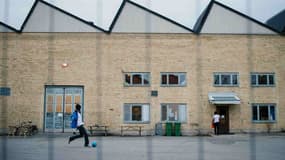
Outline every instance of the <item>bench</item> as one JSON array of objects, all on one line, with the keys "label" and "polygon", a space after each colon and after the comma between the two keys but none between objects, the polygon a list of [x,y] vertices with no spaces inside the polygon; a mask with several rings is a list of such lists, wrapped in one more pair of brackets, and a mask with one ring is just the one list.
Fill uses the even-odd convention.
[{"label": "bench", "polygon": [[141,134],[143,126],[135,125],[121,125],[121,136],[125,135],[124,134],[124,131],[137,131],[140,137],[141,135]]},{"label": "bench", "polygon": [[100,125],[94,124],[96,125],[92,125],[88,127],[89,132],[90,130],[90,135],[95,135],[96,132],[103,132],[106,137],[108,134],[108,126],[106,125]]}]

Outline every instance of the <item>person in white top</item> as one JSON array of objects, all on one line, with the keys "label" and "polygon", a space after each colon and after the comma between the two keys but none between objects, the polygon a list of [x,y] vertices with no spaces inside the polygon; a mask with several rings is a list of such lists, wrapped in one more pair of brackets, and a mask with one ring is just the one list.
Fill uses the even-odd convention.
[{"label": "person in white top", "polygon": [[74,140],[78,138],[80,138],[84,136],[84,146],[87,147],[89,146],[89,140],[88,135],[85,128],[84,127],[84,121],[83,123],[81,113],[80,109],[81,111],[81,106],[78,104],[77,103],[75,107],[76,109],[73,114],[72,123],[72,124],[76,125],[77,129],[78,129],[80,134],[78,135],[73,136],[69,137],[69,139],[68,143],[69,143]]},{"label": "person in white top", "polygon": [[220,115],[216,112],[215,111],[213,117],[212,121],[214,125],[214,131],[215,135],[219,135],[219,131],[220,119]]}]

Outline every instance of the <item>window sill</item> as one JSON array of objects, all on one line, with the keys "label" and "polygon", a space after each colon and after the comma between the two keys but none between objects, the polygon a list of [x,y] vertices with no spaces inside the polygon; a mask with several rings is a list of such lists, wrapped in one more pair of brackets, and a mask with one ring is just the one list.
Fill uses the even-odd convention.
[{"label": "window sill", "polygon": [[124,87],[128,88],[129,87],[150,87],[150,85],[124,85]]},{"label": "window sill", "polygon": [[187,87],[187,85],[162,85],[159,87]]},{"label": "window sill", "polygon": [[256,86],[256,88],[261,87],[276,87],[276,85],[251,85],[251,87],[255,88]]},{"label": "window sill", "polygon": [[239,87],[239,85],[214,85],[214,87]]},{"label": "window sill", "polygon": [[276,123],[276,120],[272,121],[268,120],[269,121],[265,120],[261,120],[257,121],[259,120],[255,120],[253,121],[252,122],[252,123],[259,124],[265,124],[272,123]]},{"label": "window sill", "polygon": [[178,121],[161,121],[160,123],[164,124],[169,123],[176,123],[187,124],[187,122],[182,121],[184,122]]},{"label": "window sill", "polygon": [[144,122],[140,122],[134,121],[135,122],[129,121],[124,121],[124,124],[149,124],[151,122],[149,121]]}]

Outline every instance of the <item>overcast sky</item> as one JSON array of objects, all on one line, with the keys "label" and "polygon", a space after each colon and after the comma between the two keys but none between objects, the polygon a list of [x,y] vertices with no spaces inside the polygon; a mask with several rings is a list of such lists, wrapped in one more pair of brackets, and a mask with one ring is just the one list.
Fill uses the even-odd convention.
[{"label": "overcast sky", "polygon": [[[95,25],[102,27],[100,28],[108,29],[122,2],[122,0],[44,0],[75,15],[89,21],[93,21]],[[208,4],[211,0],[132,0],[132,1],[142,5],[171,19],[192,29],[198,17]],[[271,17],[276,14],[285,9],[285,0],[217,0],[220,2],[242,13],[246,14],[259,21],[264,22]],[[18,29],[20,28],[34,1],[35,0],[0,0],[0,21],[10,25]]]}]

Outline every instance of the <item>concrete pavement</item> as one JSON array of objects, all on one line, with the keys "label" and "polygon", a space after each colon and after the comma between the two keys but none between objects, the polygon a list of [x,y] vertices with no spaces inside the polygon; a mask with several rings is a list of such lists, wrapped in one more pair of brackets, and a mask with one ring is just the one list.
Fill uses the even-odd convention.
[{"label": "concrete pavement", "polygon": [[253,135],[247,134],[224,135],[208,137],[187,136],[177,137],[154,136],[140,137],[131,136],[121,137],[117,136],[97,137],[89,137],[90,142],[96,140],[98,145],[96,148],[87,148],[83,147],[84,138],[75,140],[70,144],[67,143],[69,134],[55,134],[51,135],[45,134],[40,134],[29,137],[9,137],[1,136],[0,142],[1,146],[0,155],[0,160],[175,160],[259,160],[266,160],[270,159],[279,160],[284,160],[285,156],[284,148],[285,148],[285,134],[262,134]]}]

